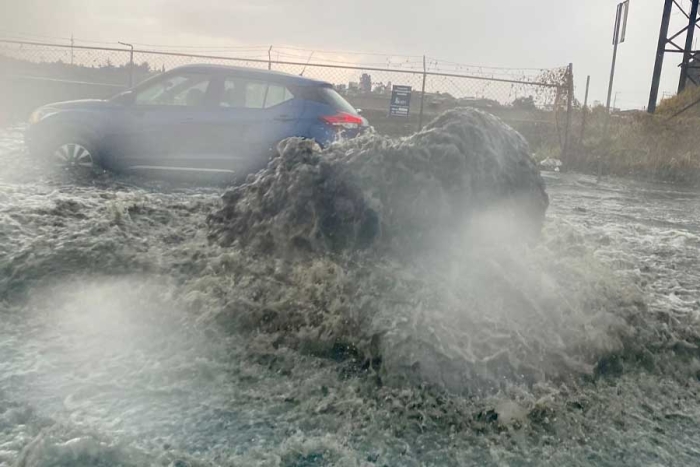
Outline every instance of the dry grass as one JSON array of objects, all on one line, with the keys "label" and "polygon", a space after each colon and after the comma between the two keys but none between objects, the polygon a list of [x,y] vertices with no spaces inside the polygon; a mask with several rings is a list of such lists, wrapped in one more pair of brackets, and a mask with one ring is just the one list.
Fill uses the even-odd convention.
[{"label": "dry grass", "polygon": [[[692,87],[680,95],[662,101],[654,116],[642,111],[619,113],[608,117],[604,107],[599,106],[587,111],[585,133],[581,134],[583,111],[579,108],[575,109],[571,128],[572,134],[570,155],[564,159],[565,169],[594,173],[601,169],[603,174],[667,181],[700,184],[700,103],[673,119],[675,114],[700,98],[700,88]],[[536,161],[562,157],[564,115],[560,115],[560,127],[547,123],[521,121],[509,123],[526,138]],[[417,118],[410,121],[398,121],[386,118],[378,114],[369,116],[378,132],[395,137],[411,135],[417,126]],[[556,121],[551,115],[540,116],[539,120]]]},{"label": "dry grass", "polygon": [[597,118],[593,114],[591,129],[584,141],[577,142],[568,165],[580,170],[597,170],[599,164],[604,174],[633,176],[643,178],[694,183],[700,182],[700,117],[689,115],[676,118],[671,120],[662,114],[652,115],[641,112],[622,117],[611,117],[609,132],[605,133],[605,118],[604,113]]},{"label": "dry grass", "polygon": [[[667,99],[665,99],[657,106],[657,115],[669,117],[674,115],[696,102],[700,101],[700,87],[691,86],[682,93]],[[697,104],[686,111],[684,114],[689,117],[700,117],[700,104]]]},{"label": "dry grass", "polygon": [[[596,107],[587,112],[585,135],[581,139],[581,125],[583,114],[581,110],[576,111],[572,126],[572,149],[565,163],[567,169],[595,173],[600,169],[604,175],[631,176],[637,178],[696,184],[700,183],[700,104],[673,118],[681,110],[700,98],[700,88],[691,88],[682,94],[663,101],[654,115],[641,111],[608,116],[604,107]],[[532,145],[537,160],[549,157],[556,157],[561,154],[561,147],[557,138],[546,138],[538,145]]]}]

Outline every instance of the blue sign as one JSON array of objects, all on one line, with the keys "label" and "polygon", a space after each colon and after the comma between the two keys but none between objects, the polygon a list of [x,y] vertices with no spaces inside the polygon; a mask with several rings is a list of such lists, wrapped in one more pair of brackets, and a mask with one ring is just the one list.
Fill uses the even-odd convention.
[{"label": "blue sign", "polygon": [[397,85],[392,86],[392,92],[389,115],[399,117],[408,117],[410,110],[410,103],[412,91],[411,86]]}]

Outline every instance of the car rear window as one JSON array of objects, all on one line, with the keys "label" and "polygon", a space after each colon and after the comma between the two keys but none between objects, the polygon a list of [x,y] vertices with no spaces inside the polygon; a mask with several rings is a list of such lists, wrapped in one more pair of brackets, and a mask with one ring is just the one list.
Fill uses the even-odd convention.
[{"label": "car rear window", "polygon": [[235,77],[227,77],[224,81],[224,85],[223,94],[219,103],[220,107],[259,109],[274,107],[290,100],[294,99],[295,95],[286,87],[282,85],[268,82]]},{"label": "car rear window", "polygon": [[344,112],[355,115],[358,115],[358,113],[354,107],[343,98],[339,93],[330,87],[323,87],[319,88],[319,92],[324,102],[332,106],[336,111]]}]

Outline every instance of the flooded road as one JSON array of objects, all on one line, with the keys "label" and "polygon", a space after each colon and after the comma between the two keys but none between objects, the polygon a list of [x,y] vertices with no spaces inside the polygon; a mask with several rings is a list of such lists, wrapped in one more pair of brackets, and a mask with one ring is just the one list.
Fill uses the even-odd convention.
[{"label": "flooded road", "polygon": [[[0,132],[0,412],[0,465],[44,466],[107,465],[417,466],[470,465],[697,465],[700,449],[700,192],[674,186],[607,179],[597,186],[593,177],[569,174],[545,174],[550,203],[541,244],[527,254],[545,260],[564,289],[559,291],[560,300],[574,302],[585,287],[573,271],[585,270],[601,295],[585,297],[594,317],[574,327],[585,334],[579,353],[597,359],[595,369],[579,377],[550,378],[549,373],[533,383],[506,382],[495,393],[462,395],[439,392],[420,384],[378,384],[375,376],[342,359],[324,358],[275,344],[265,333],[233,333],[220,318],[221,309],[230,306],[230,289],[255,287],[258,280],[273,280],[274,273],[251,266],[244,274],[237,271],[242,252],[209,243],[206,217],[221,205],[222,188],[175,185],[112,175],[81,179],[53,171],[25,154],[19,129]],[[632,304],[644,310],[644,315],[615,314]],[[618,326],[620,339],[636,343],[614,346]],[[525,335],[522,346],[534,345]]]}]

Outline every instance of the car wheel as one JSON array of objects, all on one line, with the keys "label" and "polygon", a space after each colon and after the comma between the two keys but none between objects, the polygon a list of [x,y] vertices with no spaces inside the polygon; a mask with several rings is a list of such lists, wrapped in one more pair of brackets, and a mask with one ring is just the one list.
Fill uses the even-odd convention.
[{"label": "car wheel", "polygon": [[82,138],[73,138],[73,139],[53,145],[53,148],[49,151],[48,155],[50,163],[57,168],[72,172],[89,173],[96,173],[102,171],[99,162],[99,158],[95,146],[88,141]]}]

